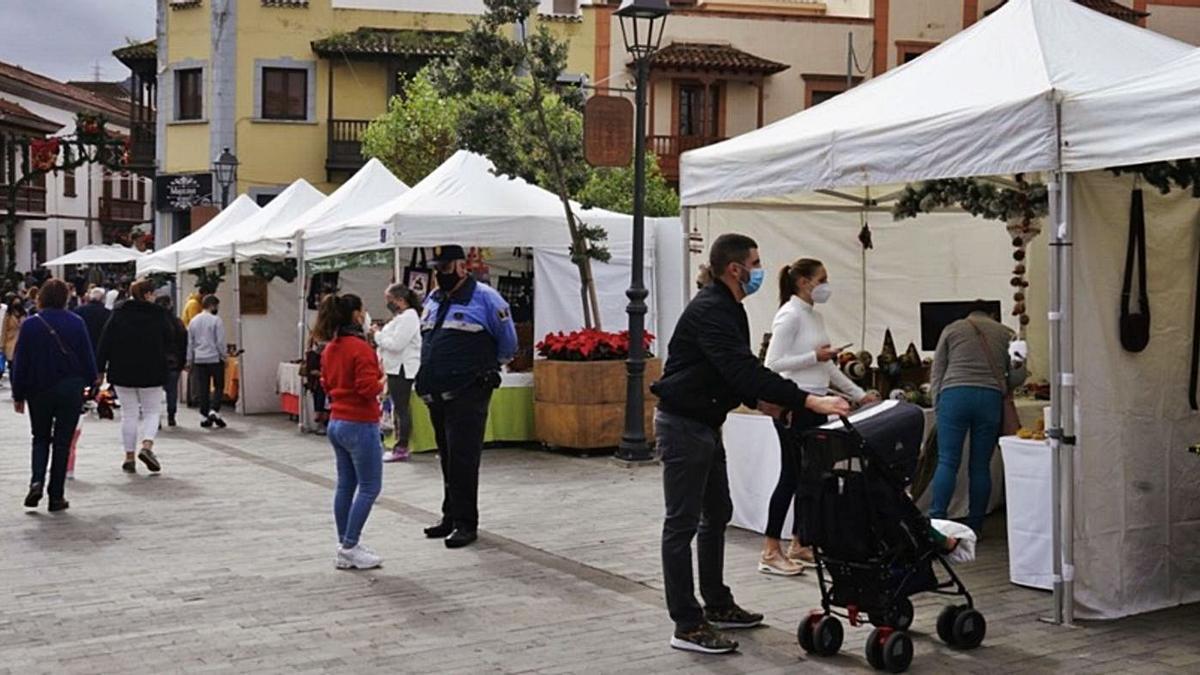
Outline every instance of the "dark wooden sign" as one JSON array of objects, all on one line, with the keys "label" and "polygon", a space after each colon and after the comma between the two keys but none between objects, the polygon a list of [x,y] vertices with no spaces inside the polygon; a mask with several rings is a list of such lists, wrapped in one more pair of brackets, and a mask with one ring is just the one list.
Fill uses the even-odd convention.
[{"label": "dark wooden sign", "polygon": [[612,96],[593,96],[586,103],[584,114],[585,159],[594,167],[627,167],[631,164],[634,146],[634,106],[628,99]]},{"label": "dark wooden sign", "polygon": [[266,315],[268,311],[268,282],[263,278],[253,275],[241,275],[240,280],[240,292],[241,314],[246,315]]},{"label": "dark wooden sign", "polygon": [[213,179],[211,173],[195,173],[191,174],[176,174],[160,175],[155,178],[155,208],[160,211],[182,212],[199,205],[211,205],[213,198]]}]

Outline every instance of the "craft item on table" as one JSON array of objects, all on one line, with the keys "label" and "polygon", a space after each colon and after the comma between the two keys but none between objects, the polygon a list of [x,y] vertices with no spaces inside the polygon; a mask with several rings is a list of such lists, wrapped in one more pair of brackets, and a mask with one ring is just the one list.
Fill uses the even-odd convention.
[{"label": "craft item on table", "polygon": [[857,360],[857,356],[853,352],[847,351],[843,351],[838,355],[837,360],[839,366],[843,366],[848,363]]},{"label": "craft item on table", "polygon": [[900,364],[892,335],[890,329],[886,329],[885,334],[883,347],[878,359],[878,366],[879,370],[889,377],[893,378],[899,375],[900,371]]},{"label": "craft item on table", "polygon": [[888,398],[892,400],[903,401],[907,399],[907,393],[902,389],[893,389],[889,394]]},{"label": "craft item on table", "polygon": [[[1121,343],[1125,350],[1134,353],[1143,351],[1147,346],[1150,339],[1151,316],[1147,285],[1146,248],[1146,236],[1142,189],[1133,189],[1131,201],[1129,230],[1122,289],[1120,299],[1119,330]],[[1138,269],[1137,284],[1138,290],[1136,311],[1130,311],[1134,268],[1135,264]]]},{"label": "craft item on table", "polygon": [[853,360],[842,365],[842,372],[856,382],[861,382],[866,378],[868,371],[862,362],[857,360]]},{"label": "craft item on table", "polygon": [[857,360],[863,364],[865,368],[870,368],[874,362],[874,358],[869,351],[864,350],[857,353]]},{"label": "craft item on table", "polygon": [[1039,417],[1033,429],[1022,427],[1017,432],[1017,436],[1022,439],[1029,440],[1045,440],[1046,436],[1045,429],[1045,422],[1043,418]]},{"label": "craft item on table", "polygon": [[921,356],[914,343],[910,342],[905,352],[900,358],[900,364],[903,369],[920,369],[922,362]]}]

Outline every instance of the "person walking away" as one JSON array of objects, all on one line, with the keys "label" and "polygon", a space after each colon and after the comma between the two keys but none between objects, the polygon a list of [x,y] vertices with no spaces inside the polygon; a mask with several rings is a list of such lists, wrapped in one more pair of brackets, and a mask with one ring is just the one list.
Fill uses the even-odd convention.
[{"label": "person walking away", "polygon": [[388,390],[392,403],[396,440],[393,448],[384,454],[383,462],[407,461],[410,457],[409,442],[412,428],[411,399],[412,386],[420,368],[422,338],[420,315],[423,308],[419,297],[404,284],[392,284],[385,293],[385,300],[394,317],[380,330],[372,332],[387,376]]},{"label": "person walking away", "polygon": [[167,314],[167,320],[172,326],[173,339],[167,352],[167,378],[164,386],[167,405],[168,427],[177,427],[177,414],[181,373],[187,362],[187,351],[189,334],[181,319],[175,316],[173,310],[173,303],[170,296],[164,295],[156,298],[156,302]]},{"label": "person walking away", "polygon": [[364,312],[362,299],[355,295],[330,295],[320,305],[314,334],[328,343],[322,353],[320,370],[324,388],[331,400],[331,415],[327,434],[334,452],[337,470],[337,484],[334,501],[334,516],[338,539],[335,564],[338,569],[369,569],[380,566],[383,559],[360,542],[361,533],[382,486],[382,451],[379,432],[381,411],[378,398],[384,387],[384,376],[375,353],[367,341],[363,330]]},{"label": "person walking away", "polygon": [[[717,630],[751,628],[762,623],[763,615],[740,609],[723,579],[724,533],[732,512],[721,427],[729,411],[742,404],[802,426],[817,422],[810,415],[847,414],[850,406],[842,398],[812,395],[763,366],[750,349],[749,323],[742,302],[761,287],[765,274],[755,241],[743,235],[726,233],[713,242],[708,263],[712,281],[701,289],[682,314],[669,345],[669,355],[662,378],[651,386],[659,400],[655,417],[655,432],[663,466],[665,515],[661,547],[667,606],[675,627],[669,646],[677,649],[712,654],[735,652],[739,645]],[[700,589],[705,605],[703,610],[695,598],[691,544],[696,538]]]},{"label": "person walking away", "polygon": [[10,373],[10,382],[12,377],[11,373],[15,362],[19,335],[21,326],[27,315],[23,301],[14,294],[10,294],[6,300],[7,310],[4,317],[2,330],[0,330],[0,349],[3,353]]},{"label": "person walking away", "polygon": [[98,346],[101,335],[106,324],[111,315],[110,311],[104,307],[105,292],[102,288],[93,288],[88,292],[85,303],[73,311],[82,318],[87,328],[94,354]]},{"label": "person walking away", "polygon": [[101,337],[97,352],[98,368],[115,388],[121,404],[122,436],[125,457],[122,469],[127,473],[136,473],[135,454],[153,474],[162,469],[153,448],[160,421],[164,386],[167,378],[167,355],[173,338],[172,329],[165,311],[153,302],[154,286],[150,280],[140,280],[131,285],[130,297],[114,311]]},{"label": "person walking away", "polygon": [[[819,260],[803,258],[783,267],[779,277],[780,306],[773,321],[772,336],[765,358],[766,366],[808,392],[824,396],[831,393],[831,387],[860,404],[876,402],[880,399],[876,393],[868,394],[837,368],[835,362],[839,350],[832,347],[823,319],[815,305],[827,303],[832,295],[827,269]],[[781,449],[781,473],[770,502],[763,548],[758,567],[760,572],[788,576],[800,574],[805,566],[815,567],[815,559],[803,533],[808,497],[799,481],[800,439],[804,428],[796,423],[789,426],[775,421]],[[782,529],[789,507],[795,503],[793,537],[785,557],[781,544]]]},{"label": "person walking away", "polygon": [[[991,458],[999,438],[1003,416],[1003,397],[1008,390],[1023,383],[1027,376],[1024,360],[1013,360],[1008,351],[1015,333],[988,313],[988,306],[980,301],[967,318],[953,322],[943,330],[937,345],[931,371],[931,390],[934,397],[938,435],[938,462],[932,482],[931,518],[945,519],[956,485],[965,440],[970,437],[969,478],[969,513],[965,524],[979,534],[988,506],[992,485]],[[1015,342],[1014,346],[1023,354],[1026,349],[1023,342]]]},{"label": "person walking away", "polygon": [[215,425],[219,428],[226,428],[226,423],[220,416],[225,374],[225,362],[227,350],[223,320],[219,316],[219,299],[214,295],[207,295],[202,302],[204,312],[192,319],[188,327],[188,339],[185,357],[187,370],[195,370],[202,428],[211,428]]},{"label": "person walking away", "polygon": [[415,389],[428,405],[436,439],[444,484],[441,522],[423,530],[427,538],[443,538],[447,548],[462,548],[477,541],[479,471],[487,418],[492,391],[500,385],[500,366],[512,360],[517,350],[517,337],[508,304],[497,291],[476,281],[468,272],[465,253],[461,246],[442,246],[435,258],[437,289],[427,302],[422,323],[422,356]]},{"label": "person walking away", "polygon": [[192,320],[204,311],[202,302],[205,294],[198,289],[191,293],[185,303],[181,313],[180,318],[185,327],[189,327]]},{"label": "person walking away", "polygon": [[82,319],[65,309],[69,289],[62,281],[52,279],[45,284],[39,296],[40,312],[21,327],[21,338],[17,343],[20,350],[12,377],[14,410],[21,415],[28,406],[32,436],[32,471],[29,490],[24,502],[25,508],[36,509],[43,495],[48,464],[50,469],[49,492],[49,510],[55,512],[67,509],[69,504],[65,497],[65,485],[71,444],[81,413],[84,389],[98,382],[97,368],[87,329]]}]

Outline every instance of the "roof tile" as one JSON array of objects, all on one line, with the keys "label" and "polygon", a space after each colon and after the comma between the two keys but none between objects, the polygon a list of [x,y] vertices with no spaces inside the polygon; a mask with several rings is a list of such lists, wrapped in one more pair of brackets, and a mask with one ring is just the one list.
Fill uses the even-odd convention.
[{"label": "roof tile", "polygon": [[24,69],[19,66],[0,61],[0,79],[10,79],[33,88],[70,99],[95,112],[102,113],[114,121],[124,125],[128,123],[128,110],[119,105],[91,92]]},{"label": "roof tile", "polygon": [[791,66],[753,55],[728,45],[677,42],[671,44],[654,54],[651,61],[652,67],[668,69],[736,72],[771,75],[786,70]]}]

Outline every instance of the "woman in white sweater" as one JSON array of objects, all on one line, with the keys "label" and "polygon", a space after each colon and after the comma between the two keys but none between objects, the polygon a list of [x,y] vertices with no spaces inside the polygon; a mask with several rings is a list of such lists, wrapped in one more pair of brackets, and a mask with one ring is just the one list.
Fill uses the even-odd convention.
[{"label": "woman in white sweater", "polygon": [[408,461],[410,454],[408,446],[412,427],[412,419],[410,403],[412,387],[420,366],[422,340],[420,332],[420,315],[422,308],[420,298],[405,285],[396,283],[390,286],[385,293],[385,299],[393,317],[382,329],[375,332],[374,337],[388,382],[388,392],[392,402],[396,434],[396,441],[392,449],[384,453],[383,462]]},{"label": "woman in white sweater", "polygon": [[[814,306],[827,302],[832,294],[827,272],[821,261],[804,258],[784,267],[780,275],[780,308],[775,316],[765,363],[767,367],[795,382],[801,389],[817,395],[828,395],[832,388],[860,403],[878,400],[878,396],[863,391],[838,369],[835,361],[839,350],[832,347],[822,318]],[[812,550],[801,542],[803,510],[803,494],[798,491],[799,435],[804,429],[820,422],[816,419],[795,420],[790,428],[776,424],[782,452],[782,467],[780,477],[770,502],[769,516],[759,568],[760,572],[789,576],[802,573],[804,565],[813,565]],[[781,546],[782,527],[791,503],[796,504],[792,542],[785,556]]]}]

